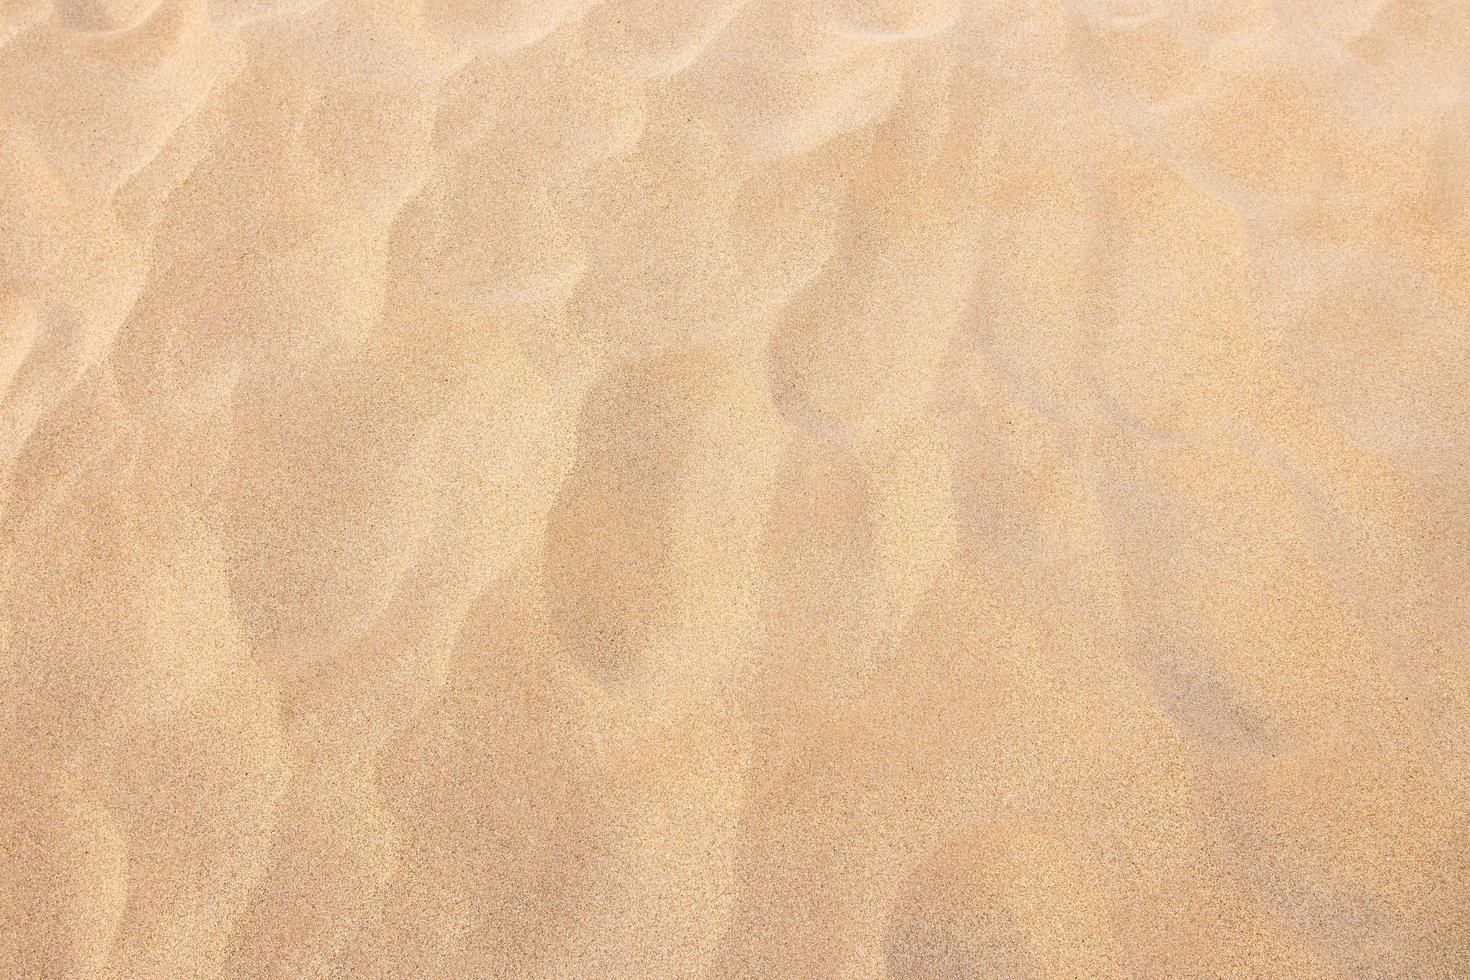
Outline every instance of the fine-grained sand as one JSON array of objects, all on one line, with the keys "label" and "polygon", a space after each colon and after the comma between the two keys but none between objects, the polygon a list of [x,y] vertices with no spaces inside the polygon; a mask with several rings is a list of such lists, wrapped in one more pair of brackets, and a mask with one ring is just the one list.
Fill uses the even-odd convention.
[{"label": "fine-grained sand", "polygon": [[2,0],[0,41],[0,978],[577,978],[1470,977],[1470,3],[1423,0]]}]

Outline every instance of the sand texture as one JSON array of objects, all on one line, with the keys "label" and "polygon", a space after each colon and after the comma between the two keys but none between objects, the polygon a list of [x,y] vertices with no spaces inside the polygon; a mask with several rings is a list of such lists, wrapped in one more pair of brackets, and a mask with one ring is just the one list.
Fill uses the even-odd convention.
[{"label": "sand texture", "polygon": [[1440,0],[0,0],[0,978],[208,978],[1470,978],[1470,2]]}]

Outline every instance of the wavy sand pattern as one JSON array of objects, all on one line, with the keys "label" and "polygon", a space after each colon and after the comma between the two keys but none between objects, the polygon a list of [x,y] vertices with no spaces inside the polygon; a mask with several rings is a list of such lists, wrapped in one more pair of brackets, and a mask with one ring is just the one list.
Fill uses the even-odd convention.
[{"label": "wavy sand pattern", "polygon": [[468,978],[1470,977],[1470,5],[1440,0],[12,0],[0,5],[0,969],[3,978],[372,977]]}]

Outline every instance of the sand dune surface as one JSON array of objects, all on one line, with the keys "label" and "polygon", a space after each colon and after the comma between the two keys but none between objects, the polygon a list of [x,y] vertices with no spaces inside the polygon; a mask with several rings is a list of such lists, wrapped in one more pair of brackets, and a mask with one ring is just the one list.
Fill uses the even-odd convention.
[{"label": "sand dune surface", "polygon": [[1435,0],[7,0],[0,21],[0,977],[525,978],[1470,977],[1470,5]]}]

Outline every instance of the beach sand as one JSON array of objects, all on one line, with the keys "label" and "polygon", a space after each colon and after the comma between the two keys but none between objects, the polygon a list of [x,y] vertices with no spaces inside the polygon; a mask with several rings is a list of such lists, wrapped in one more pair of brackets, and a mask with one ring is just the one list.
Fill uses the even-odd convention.
[{"label": "beach sand", "polygon": [[1445,0],[6,0],[0,12],[0,978],[579,978],[1466,977],[1470,961],[1470,5]]}]

